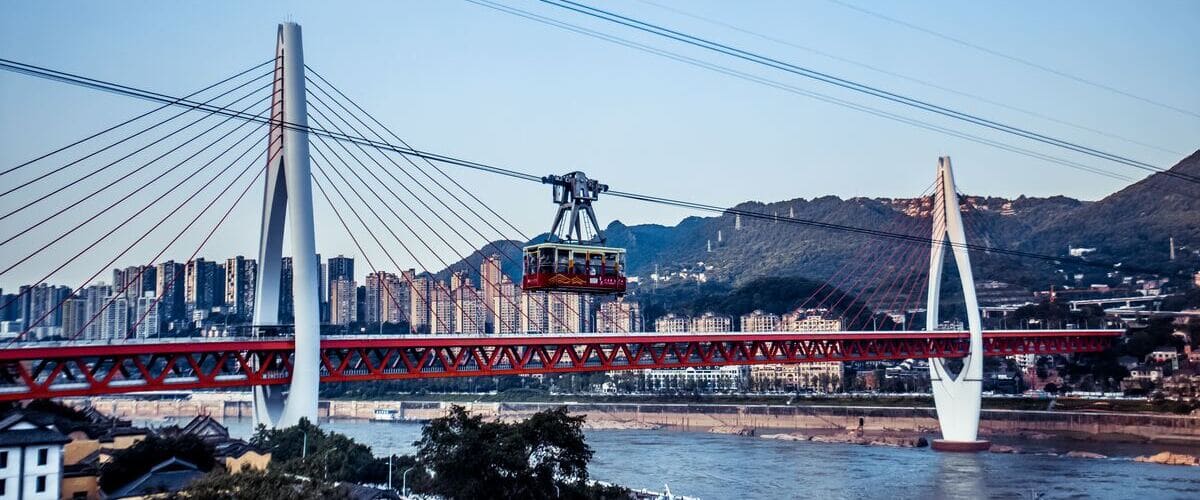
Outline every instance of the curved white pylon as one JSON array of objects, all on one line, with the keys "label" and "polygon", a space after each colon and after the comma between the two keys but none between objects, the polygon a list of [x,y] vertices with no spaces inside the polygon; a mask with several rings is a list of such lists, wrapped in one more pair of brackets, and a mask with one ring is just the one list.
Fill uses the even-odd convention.
[{"label": "curved white pylon", "polygon": [[957,375],[949,373],[940,357],[929,359],[932,390],[939,422],[942,432],[944,449],[974,449],[987,444],[978,440],[983,362],[983,346],[980,316],[961,214],[949,157],[940,157],[938,163],[938,180],[934,195],[933,226],[928,290],[926,331],[936,330],[940,322],[938,314],[940,289],[947,239],[958,268],[967,314],[969,337],[969,355],[963,360],[964,366]]},{"label": "curved white pylon", "polygon": [[306,100],[301,30],[297,23],[280,23],[277,38],[277,52],[271,123],[269,135],[267,177],[264,197],[253,321],[255,325],[278,325],[281,257],[285,220],[290,223],[290,244],[293,255],[293,283],[295,351],[288,393],[285,397],[281,389],[261,386],[254,390],[254,423],[277,427],[296,425],[302,417],[316,422],[318,401],[319,367],[319,265],[316,258],[308,141]]}]

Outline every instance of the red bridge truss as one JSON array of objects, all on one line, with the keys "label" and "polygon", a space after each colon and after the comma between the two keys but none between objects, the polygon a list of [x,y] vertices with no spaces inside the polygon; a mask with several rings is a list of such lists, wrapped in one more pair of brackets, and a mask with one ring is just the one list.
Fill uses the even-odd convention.
[{"label": "red bridge truss", "polygon": [[[964,357],[969,351],[967,332],[918,332],[745,333],[505,335],[462,336],[458,335],[325,337],[321,343],[321,382],[331,382],[558,373],[830,361],[861,361]],[[239,387],[288,383],[291,379],[293,343],[289,338],[263,339],[231,338],[215,340],[157,341],[104,344],[77,343],[60,345],[32,344],[0,351],[0,401],[149,391]],[[1052,354],[1104,351],[1121,330],[1017,330],[984,332],[984,347],[987,355]]]}]

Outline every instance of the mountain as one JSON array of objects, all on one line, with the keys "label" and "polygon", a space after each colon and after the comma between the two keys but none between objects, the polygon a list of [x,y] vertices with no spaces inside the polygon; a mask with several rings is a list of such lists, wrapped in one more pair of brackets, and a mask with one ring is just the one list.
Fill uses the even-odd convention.
[{"label": "mountain", "polygon": [[[928,243],[914,243],[769,219],[778,216],[901,233],[924,239],[929,237],[931,204],[924,198],[848,198],[825,196],[809,200],[801,198],[767,203],[750,201],[735,206],[738,211],[761,214],[770,220],[740,217],[728,212],[716,217],[688,217],[673,227],[654,224],[628,225],[616,220],[605,229],[609,245],[628,249],[628,275],[638,277],[644,287],[653,273],[673,278],[658,282],[664,286],[701,279],[735,288],[760,278],[801,277],[815,282],[833,281],[843,289],[861,294],[903,278],[919,277],[928,266]],[[970,244],[1067,258],[1069,247],[1095,248],[1082,258],[1097,263],[1116,263],[1166,272],[1193,272],[1200,262],[1200,185],[1158,172],[1097,202],[1082,201],[1063,196],[1006,198],[964,195],[960,199]],[[1085,275],[1086,284],[1106,282],[1111,267],[1095,267],[974,251],[970,254],[977,281],[996,280],[1029,290],[1076,283],[1069,279],[1078,272]],[[1200,178],[1200,150],[1170,168],[1173,173]],[[520,272],[518,242],[503,242],[506,272],[515,277]],[[496,252],[486,247],[450,269],[477,268],[482,255]],[[1173,236],[1177,246],[1177,261],[1168,261],[1168,239]]]},{"label": "mountain", "polygon": [[[1046,251],[1069,244],[1096,248],[1095,257],[1127,262],[1160,263],[1169,259],[1169,238],[1174,237],[1177,244],[1188,245],[1192,253],[1200,249],[1200,182],[1193,182],[1161,173],[1156,173],[1095,203],[1084,205],[1075,210],[1050,215],[1045,225],[1034,232],[1023,242],[1027,248],[1037,251]],[[1170,172],[1200,180],[1200,150],[1171,167]]]}]

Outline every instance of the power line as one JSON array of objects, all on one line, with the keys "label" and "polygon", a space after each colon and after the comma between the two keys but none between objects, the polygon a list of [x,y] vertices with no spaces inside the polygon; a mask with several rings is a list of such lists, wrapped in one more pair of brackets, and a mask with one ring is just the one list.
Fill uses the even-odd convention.
[{"label": "power line", "polygon": [[[865,228],[796,218],[765,215],[747,211],[636,193],[609,190],[609,194],[630,199],[709,212],[739,214],[755,218],[772,218],[792,223],[834,230],[955,247],[960,246],[967,249],[1025,257],[1055,262],[1069,262],[1087,266],[1112,268],[1118,264],[1095,262],[1077,258],[1070,258],[970,244],[964,245],[937,242],[931,239],[913,237]],[[402,147],[387,143],[273,119],[263,119],[244,113],[218,109],[215,113],[263,123],[271,123],[282,127],[303,131],[317,136],[369,146],[406,155],[412,155],[431,160],[541,184],[542,177],[514,170],[439,154]],[[81,85],[162,102],[171,102],[179,99],[126,86],[104,82],[104,84],[94,83],[78,83]],[[76,85],[74,78],[70,76],[60,76],[51,78]],[[24,72],[40,76],[39,69]],[[5,67],[4,60],[0,58],[0,67]],[[1125,265],[1124,269],[1134,269]],[[200,107],[206,110],[210,107]]]},{"label": "power line", "polygon": [[716,19],[700,15],[650,0],[636,0],[642,3],[687,17],[722,27],[775,43],[801,50],[892,77],[897,78],[938,90],[946,92],[1056,123],[1173,155],[1186,155],[1184,153],[1091,127],[1061,119],[1039,112],[1005,103],[976,94],[955,89],[927,80],[900,73],[780,38],[744,28]]},{"label": "power line", "polygon": [[544,3],[676,41],[815,80],[896,103],[1053,146],[1155,173],[1161,173],[1200,184],[1200,177],[1165,170],[1150,164],[999,122],[849,80],[740,49],[604,10],[568,0],[539,0]]},{"label": "power line", "polygon": [[903,26],[963,46],[1049,73],[1074,81],[1124,96],[1156,106],[1199,118],[1200,113],[1138,95],[1092,80],[1088,79],[1009,54],[939,32],[840,0],[826,0],[829,2],[882,20]]},{"label": "power line", "polygon": [[324,137],[386,149],[431,160],[529,181],[540,182],[542,177],[509,169],[395,145],[379,141],[374,141],[361,137],[352,136],[272,118],[262,118],[244,112],[234,111],[225,108],[207,105],[129,86],[88,78],[73,74],[0,58],[0,68],[11,71],[102,91],[163,103],[179,101],[176,105],[192,107],[200,110],[262,123],[272,124],[286,129],[297,130]]},{"label": "power line", "polygon": [[[0,171],[0,176],[13,172],[31,164],[83,143],[121,127],[174,105],[180,102],[164,103],[153,109],[75,141],[10,168]],[[274,59],[264,62],[182,97],[179,101],[189,99],[244,75],[274,61]],[[265,74],[255,78],[260,78]]]},{"label": "power line", "polygon": [[1127,176],[1092,166],[975,135],[943,127],[935,124],[809,90],[680,54],[660,49],[629,40],[496,3],[488,0],[464,0],[471,3],[562,29],[705,69],[787,92],[808,97],[831,104],[866,113],[871,115],[993,147],[1006,151],[1106,177],[1127,182],[1134,180]]},{"label": "power line", "polygon": [[[153,124],[72,161],[43,173],[16,186],[12,187],[1,193],[0,198],[44,179],[119,145],[172,121],[197,108],[188,105],[188,109]],[[95,171],[91,175],[100,172],[148,147],[190,127],[212,115],[211,111],[202,118],[174,131],[152,143],[109,164]],[[215,96],[199,104],[207,105],[247,86],[267,75],[263,74]],[[270,86],[271,82],[253,90],[248,94],[226,105],[226,109],[231,106]],[[181,98],[173,102],[162,105],[164,106],[179,105],[188,98]],[[26,162],[5,171],[13,171],[31,163]],[[69,185],[51,191],[58,192],[70,186]],[[44,154],[41,158],[48,156]]]}]

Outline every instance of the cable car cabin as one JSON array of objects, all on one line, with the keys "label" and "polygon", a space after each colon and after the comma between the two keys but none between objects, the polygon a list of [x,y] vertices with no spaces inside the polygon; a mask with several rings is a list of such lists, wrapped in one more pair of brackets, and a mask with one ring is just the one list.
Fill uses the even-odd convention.
[{"label": "cable car cabin", "polygon": [[524,266],[522,289],[528,291],[565,291],[595,294],[623,294],[626,290],[625,263],[625,250],[620,248],[559,243],[543,243],[524,247]]}]

